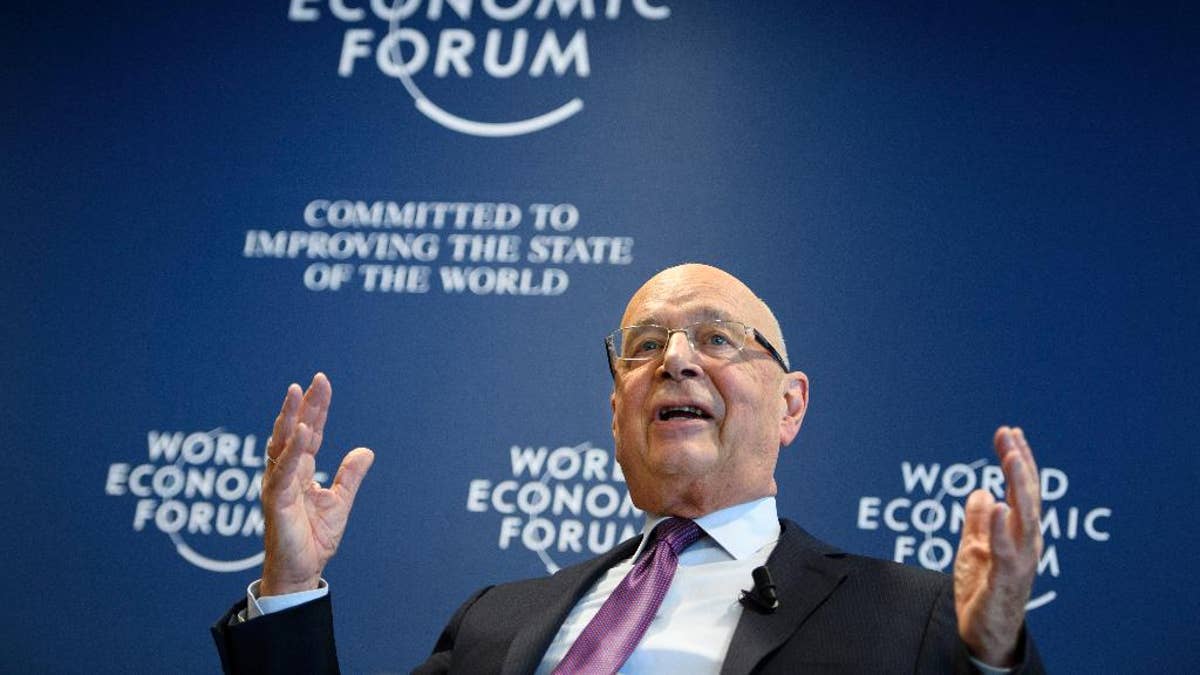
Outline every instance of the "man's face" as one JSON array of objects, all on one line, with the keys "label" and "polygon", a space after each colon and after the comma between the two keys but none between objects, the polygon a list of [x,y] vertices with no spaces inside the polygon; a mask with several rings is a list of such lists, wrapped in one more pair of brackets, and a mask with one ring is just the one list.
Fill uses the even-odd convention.
[{"label": "man's face", "polygon": [[[683,333],[672,333],[661,360],[618,366],[612,399],[613,429],[618,457],[635,502],[642,509],[656,513],[695,517],[728,506],[775,493],[774,470],[780,445],[790,443],[798,430],[807,400],[807,381],[802,373],[785,374],[765,349],[750,337],[742,351],[730,360],[717,360],[694,350]],[[621,325],[654,324],[677,329],[703,320],[719,319],[740,321],[763,332],[775,345],[780,343],[777,326],[762,303],[740,281],[720,270],[706,266],[688,265],[666,270],[650,280],[632,297]]]}]

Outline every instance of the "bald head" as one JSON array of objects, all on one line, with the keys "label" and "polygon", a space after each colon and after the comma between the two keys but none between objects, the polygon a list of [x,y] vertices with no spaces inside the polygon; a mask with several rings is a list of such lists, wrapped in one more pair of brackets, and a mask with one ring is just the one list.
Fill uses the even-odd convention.
[{"label": "bald head", "polygon": [[637,315],[647,306],[653,307],[673,303],[678,304],[697,298],[720,300],[725,305],[741,308],[742,315],[734,317],[714,317],[740,320],[757,329],[777,348],[785,362],[789,362],[786,345],[780,326],[770,307],[738,278],[717,267],[698,263],[688,263],[667,268],[656,274],[640,287],[629,301],[621,322],[622,326],[651,323],[662,323],[653,317]]}]

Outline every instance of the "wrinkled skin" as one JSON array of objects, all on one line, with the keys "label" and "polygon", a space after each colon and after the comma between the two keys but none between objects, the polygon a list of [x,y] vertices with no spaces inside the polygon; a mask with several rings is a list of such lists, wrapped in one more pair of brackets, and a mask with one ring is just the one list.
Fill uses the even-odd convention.
[{"label": "wrinkled skin", "polygon": [[[658,361],[618,366],[612,397],[613,429],[617,455],[635,504],[642,510],[691,518],[776,493],[774,471],[781,446],[787,446],[798,433],[807,404],[808,380],[802,372],[785,373],[762,346],[749,339],[741,353],[728,360],[715,359],[695,350],[683,333],[672,333]],[[702,265],[685,265],[664,270],[646,283],[629,302],[621,326],[653,324],[677,329],[708,318],[739,321],[762,331],[777,348],[783,347],[778,325],[769,309],[740,281],[719,269]],[[662,408],[681,405],[693,406],[706,412],[703,419],[659,419]]]},{"label": "wrinkled skin", "polygon": [[1021,429],[1002,427],[994,435],[994,445],[1006,478],[1006,502],[999,502],[986,490],[976,490],[968,497],[964,527],[954,569],[956,607],[960,636],[973,655],[990,665],[1007,666],[1016,664],[1019,633],[1043,548],[1043,540],[1040,527],[1040,483],[1034,457]]},{"label": "wrinkled skin", "polygon": [[319,450],[332,396],[331,384],[323,373],[317,373],[303,395],[298,384],[290,384],[267,446],[267,456],[275,461],[268,462],[263,479],[262,497],[265,522],[265,555],[260,595],[278,595],[317,588],[322,570],[338,548],[359,486],[374,459],[373,451],[358,447],[345,456],[330,488],[323,488],[314,481],[315,457]]}]

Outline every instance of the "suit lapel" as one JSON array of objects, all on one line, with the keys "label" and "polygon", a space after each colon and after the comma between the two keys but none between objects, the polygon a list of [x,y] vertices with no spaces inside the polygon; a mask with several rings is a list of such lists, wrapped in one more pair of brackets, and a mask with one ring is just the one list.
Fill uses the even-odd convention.
[{"label": "suit lapel", "polygon": [[793,522],[781,519],[782,530],[778,544],[766,563],[777,587],[780,606],[774,613],[766,614],[747,609],[743,611],[722,668],[722,674],[751,672],[761,660],[785,642],[829,595],[833,593],[846,575],[840,552],[814,538]]},{"label": "suit lapel", "polygon": [[547,648],[570,612],[581,597],[603,573],[616,564],[632,555],[640,541],[640,537],[636,537],[621,544],[605,555],[580,564],[563,569],[548,579],[543,596],[544,610],[527,622],[516,634],[505,657],[501,672],[506,675],[535,672]]}]

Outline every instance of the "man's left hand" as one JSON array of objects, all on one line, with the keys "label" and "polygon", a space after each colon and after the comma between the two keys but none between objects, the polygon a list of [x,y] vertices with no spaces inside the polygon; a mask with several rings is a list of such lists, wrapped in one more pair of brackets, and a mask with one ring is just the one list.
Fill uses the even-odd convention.
[{"label": "man's left hand", "polygon": [[1020,428],[1001,427],[995,432],[994,445],[1005,476],[1007,502],[997,502],[986,489],[975,490],[968,498],[961,541],[954,568],[955,602],[960,636],[974,657],[987,665],[1006,667],[1016,665],[1019,659],[1017,648],[1025,613],[1043,547],[1040,525],[1041,504],[1039,475],[1032,452]]}]

